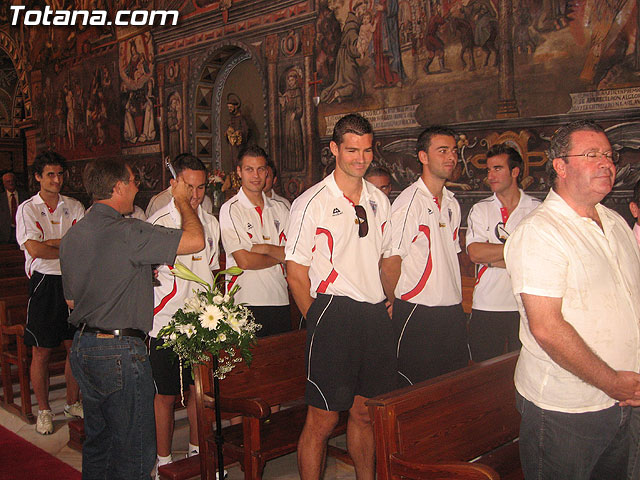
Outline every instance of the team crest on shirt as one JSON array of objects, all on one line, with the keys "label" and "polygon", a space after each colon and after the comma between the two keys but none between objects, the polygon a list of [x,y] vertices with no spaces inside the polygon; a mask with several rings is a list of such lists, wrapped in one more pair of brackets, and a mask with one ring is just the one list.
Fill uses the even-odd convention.
[{"label": "team crest on shirt", "polygon": [[253,227],[252,224],[248,222],[247,224],[247,228],[250,229],[254,228]]},{"label": "team crest on shirt", "polygon": [[46,216],[46,213],[43,211],[41,211],[41,216]]},{"label": "team crest on shirt", "polygon": [[67,216],[69,215],[69,213],[68,209],[65,208],[64,211],[64,215]]},{"label": "team crest on shirt", "polygon": [[340,211],[337,207],[333,209],[333,211],[332,215],[335,216],[342,214],[342,213],[341,209]]},{"label": "team crest on shirt", "polygon": [[376,215],[377,209],[377,203],[375,201],[371,200],[370,199],[369,203],[374,215]]},{"label": "team crest on shirt", "polygon": [[428,214],[431,215],[433,214],[433,210],[430,208],[428,208]]},{"label": "team crest on shirt", "polygon": [[207,240],[210,250],[211,249],[213,248],[213,239],[210,237],[208,237]]},{"label": "team crest on shirt", "polygon": [[280,223],[278,219],[274,219],[274,224],[276,231],[279,231]]}]

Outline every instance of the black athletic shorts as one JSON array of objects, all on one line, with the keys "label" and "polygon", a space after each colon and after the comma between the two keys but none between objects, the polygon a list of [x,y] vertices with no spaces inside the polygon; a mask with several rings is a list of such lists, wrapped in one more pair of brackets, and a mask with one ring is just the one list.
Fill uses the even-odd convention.
[{"label": "black athletic shorts", "polygon": [[34,272],[29,281],[29,299],[27,311],[27,324],[25,329],[24,340],[24,345],[51,348],[59,346],[64,340],[72,340],[76,329],[73,325],[68,323],[69,309],[64,298],[61,275],[46,275],[39,272]]},{"label": "black athletic shorts", "polygon": [[368,398],[391,391],[397,386],[396,358],[393,340],[393,330],[384,303],[374,304],[354,301],[350,298],[341,296],[318,294],[307,314],[307,335],[306,354],[307,380],[305,398],[309,405],[328,411],[344,411],[350,409],[356,394]]},{"label": "black athletic shorts", "polygon": [[522,347],[519,338],[519,334],[520,316],[518,311],[486,311],[473,309],[469,323],[469,344],[472,361],[479,362],[502,355],[507,352],[518,350]]},{"label": "black athletic shorts", "polygon": [[429,307],[396,299],[393,306],[393,324],[397,341],[396,345],[398,368],[404,386],[417,383],[467,366],[469,361],[469,352],[467,343],[466,324],[466,317],[461,305]]},{"label": "black athletic shorts", "polygon": [[263,327],[255,333],[259,338],[287,332],[292,330],[291,325],[290,305],[276,306],[256,306],[246,305],[252,312],[256,322]]},{"label": "black athletic shorts", "polygon": [[[170,348],[164,349],[156,348],[164,343],[164,341],[154,337],[150,337],[149,355],[152,369],[152,373],[157,393],[163,395],[179,395],[181,391],[179,360],[177,355]],[[183,366],[182,381],[185,389],[190,385],[194,384],[191,374],[191,368]]]}]

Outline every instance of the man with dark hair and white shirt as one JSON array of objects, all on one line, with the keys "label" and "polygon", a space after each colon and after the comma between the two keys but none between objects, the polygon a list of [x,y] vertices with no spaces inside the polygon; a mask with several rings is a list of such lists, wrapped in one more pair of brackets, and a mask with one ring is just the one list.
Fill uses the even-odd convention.
[{"label": "man with dark hair and white shirt", "polygon": [[469,358],[466,331],[466,317],[462,309],[461,277],[457,253],[461,251],[459,244],[460,207],[454,196],[444,185],[456,166],[458,155],[455,133],[446,127],[432,126],[420,133],[416,147],[418,160],[422,167],[422,176],[401,193],[393,203],[391,224],[392,246],[390,255],[382,261],[382,279],[388,299],[393,302],[393,322],[397,340],[398,372],[406,384],[412,384],[467,366]]},{"label": "man with dark hair and white shirt", "polygon": [[519,338],[519,315],[509,276],[505,269],[503,252],[505,242],[518,223],[540,204],[538,200],[524,193],[518,186],[518,182],[522,175],[524,165],[520,155],[515,149],[504,144],[496,144],[491,147],[487,153],[488,184],[495,194],[478,202],[472,207],[468,216],[466,241],[468,254],[472,262],[477,264],[477,279],[473,295],[473,306],[469,326],[469,344],[472,361],[479,362],[498,356],[509,351],[518,350],[521,345]]},{"label": "man with dark hair and white shirt", "polygon": [[223,205],[220,210],[220,225],[222,241],[226,255],[226,267],[239,266],[244,272],[237,276],[228,276],[227,288],[229,292],[236,284],[241,287],[234,296],[237,302],[246,304],[262,328],[257,332],[258,336],[266,336],[284,332],[291,329],[289,301],[284,265],[284,246],[287,239],[285,233],[289,219],[289,211],[283,203],[268,198],[263,191],[268,171],[268,158],[266,152],[258,145],[250,145],[241,152],[237,161],[237,173],[241,180],[241,187],[238,193]]},{"label": "man with dark hair and white shirt", "polygon": [[[158,339],[158,332],[170,322],[174,313],[185,305],[185,300],[204,287],[193,282],[178,278],[171,274],[171,265],[162,265],[157,268],[159,285],[154,288],[154,317],[153,326],[150,332],[150,359],[156,390],[154,402],[158,467],[172,462],[171,447],[173,434],[175,401],[184,386],[189,385],[190,393],[187,405],[187,411],[190,429],[188,453],[188,457],[199,453],[199,448],[194,386],[190,368],[183,369],[182,377],[184,384],[180,383],[180,369],[174,353],[169,349],[157,349],[164,343],[164,339]],[[206,166],[197,158],[189,154],[179,154],[172,163],[179,180],[183,180],[191,189],[190,206],[197,214],[203,226],[205,238],[204,249],[195,253],[177,256],[175,260],[180,262],[209,284],[213,284],[213,270],[219,269],[218,261],[220,232],[218,222],[215,217],[202,209],[207,179]],[[173,197],[169,204],[155,212],[147,221],[152,224],[172,228],[180,228],[182,219]],[[171,179],[171,185],[175,184],[177,180]]]},{"label": "man with dark hair and white shirt", "polygon": [[[21,249],[25,252],[26,263],[25,268],[29,281],[29,303],[24,338],[25,345],[32,347],[32,357],[30,369],[30,379],[39,408],[35,430],[42,435],[53,433],[53,415],[48,401],[49,379],[49,362],[52,350],[63,342],[68,353],[75,330],[68,322],[69,311],[63,293],[59,254],[60,240],[72,226],[84,216],[84,207],[77,200],[60,194],[63,184],[66,165],[65,159],[56,152],[46,151],[37,156],[32,167],[36,181],[40,184],[39,192],[18,206],[16,217],[16,237]],[[64,408],[65,416],[83,417],[83,409],[79,397],[79,386],[72,375],[68,355],[65,367],[65,379],[67,387],[67,403]]]},{"label": "man with dark hair and white shirt", "polygon": [[330,148],[337,161],[334,172],[298,197],[293,203],[286,252],[288,279],[293,296],[307,323],[307,380],[305,398],[309,408],[298,446],[298,467],[302,480],[322,478],[327,441],[338,420],[340,411],[349,411],[347,442],[358,479],[373,480],[375,476],[375,446],[372,426],[365,403],[366,399],[393,390],[396,385],[395,356],[391,323],[384,303],[385,297],[379,274],[379,261],[389,247],[390,237],[388,227],[390,207],[387,197],[373,185],[362,179],[373,158],[373,131],[369,122],[361,116],[351,114],[340,119],[335,126]]}]

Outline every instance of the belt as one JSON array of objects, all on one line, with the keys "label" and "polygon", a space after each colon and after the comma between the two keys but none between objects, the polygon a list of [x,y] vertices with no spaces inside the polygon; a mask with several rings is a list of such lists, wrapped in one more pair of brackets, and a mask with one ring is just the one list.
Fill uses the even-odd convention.
[{"label": "belt", "polygon": [[106,335],[110,335],[116,337],[126,336],[135,337],[146,340],[147,336],[144,332],[138,329],[129,328],[110,330],[93,327],[90,327],[86,324],[81,324],[81,332],[86,332]]}]

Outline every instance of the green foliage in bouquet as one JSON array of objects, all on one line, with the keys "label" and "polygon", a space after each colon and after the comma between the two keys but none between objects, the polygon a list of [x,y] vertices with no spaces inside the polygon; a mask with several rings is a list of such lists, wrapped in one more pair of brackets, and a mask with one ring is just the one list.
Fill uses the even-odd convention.
[{"label": "green foliage in bouquet", "polygon": [[194,291],[194,295],[185,301],[185,305],[174,314],[170,323],[159,331],[158,337],[164,339],[164,344],[157,348],[171,348],[179,357],[181,366],[203,364],[208,360],[208,352],[218,357],[218,367],[214,375],[221,379],[234,368],[235,364],[243,359],[249,364],[251,363],[251,348],[256,342],[255,332],[262,327],[255,322],[252,312],[245,306],[234,302],[234,295],[239,288],[237,285],[226,295],[219,289],[217,279],[221,274],[238,275],[244,271],[236,266],[217,273],[212,286],[196,275],[180,262],[176,262],[171,273],[179,278],[196,282],[204,286],[204,291]]}]

